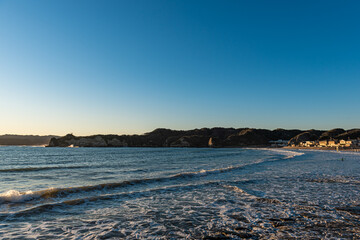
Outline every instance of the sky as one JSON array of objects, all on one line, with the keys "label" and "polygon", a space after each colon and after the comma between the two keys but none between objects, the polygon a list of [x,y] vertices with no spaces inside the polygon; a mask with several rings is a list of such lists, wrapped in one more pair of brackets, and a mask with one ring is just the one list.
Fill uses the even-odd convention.
[{"label": "sky", "polygon": [[132,0],[126,1],[18,0],[0,0],[0,134],[48,134],[63,135],[70,133],[77,135],[104,134],[140,134],[157,128],[188,129],[207,127],[235,127],[303,129],[329,129],[337,127],[348,129],[360,127],[360,1],[309,1],[305,0],[293,1],[254,1]]}]

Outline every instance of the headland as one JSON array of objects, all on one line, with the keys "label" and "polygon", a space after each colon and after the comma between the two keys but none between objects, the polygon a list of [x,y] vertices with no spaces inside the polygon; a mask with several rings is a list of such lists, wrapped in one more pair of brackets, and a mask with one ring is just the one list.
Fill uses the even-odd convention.
[{"label": "headland", "polygon": [[[360,143],[360,129],[345,130],[340,128],[329,130],[302,130],[294,129],[288,130],[279,128],[274,130],[249,128],[224,128],[219,127],[215,128],[205,128],[189,130],[175,130],[160,128],[148,133],[141,135],[103,135],[81,136],[76,136],[69,134],[63,137],[51,137],[48,147],[195,147],[202,148],[211,147],[216,148],[239,147],[298,147],[315,148],[320,147],[324,149],[331,147],[339,147],[345,149],[354,148],[358,148]],[[330,144],[340,144],[338,145],[328,145]]]}]

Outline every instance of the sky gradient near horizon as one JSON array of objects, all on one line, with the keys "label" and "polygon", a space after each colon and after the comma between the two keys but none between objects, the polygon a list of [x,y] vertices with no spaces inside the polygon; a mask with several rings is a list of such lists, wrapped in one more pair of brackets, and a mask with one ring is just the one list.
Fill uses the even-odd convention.
[{"label": "sky gradient near horizon", "polygon": [[228,127],[327,129],[338,127],[347,129],[360,127],[360,32],[360,1],[194,1],[184,0],[160,1],[156,0],[102,1],[50,1],[0,0],[0,134],[50,134],[63,135],[71,132],[76,135],[145,133],[159,127],[175,129],[188,129],[219,126]]}]

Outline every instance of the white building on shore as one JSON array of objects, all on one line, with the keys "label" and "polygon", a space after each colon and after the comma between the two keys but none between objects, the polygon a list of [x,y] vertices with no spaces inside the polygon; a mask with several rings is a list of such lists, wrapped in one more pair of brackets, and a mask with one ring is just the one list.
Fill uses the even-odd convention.
[{"label": "white building on shore", "polygon": [[331,147],[340,148],[338,147],[347,148],[355,148],[360,147],[360,139],[346,140],[336,140],[330,139],[332,140],[311,141],[305,141],[300,143],[299,146],[302,147]]}]

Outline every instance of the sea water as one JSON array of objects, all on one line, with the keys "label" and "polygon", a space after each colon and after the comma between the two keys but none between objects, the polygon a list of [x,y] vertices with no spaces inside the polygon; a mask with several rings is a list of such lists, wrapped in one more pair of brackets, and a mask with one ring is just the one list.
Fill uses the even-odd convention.
[{"label": "sea water", "polygon": [[217,239],[250,239],[323,238],[360,239],[360,154],[348,152],[309,151],[274,149],[240,149],[152,148],[51,148],[29,147],[0,147],[0,239]]}]

